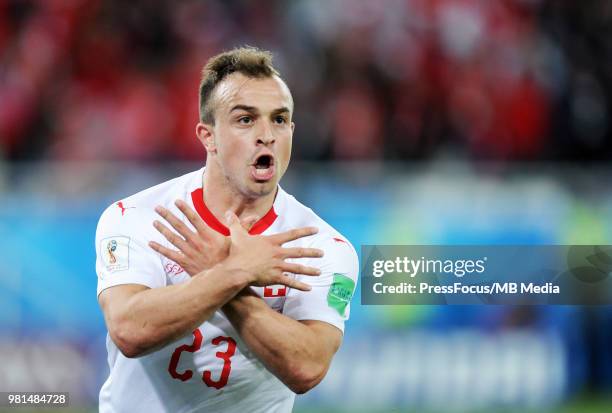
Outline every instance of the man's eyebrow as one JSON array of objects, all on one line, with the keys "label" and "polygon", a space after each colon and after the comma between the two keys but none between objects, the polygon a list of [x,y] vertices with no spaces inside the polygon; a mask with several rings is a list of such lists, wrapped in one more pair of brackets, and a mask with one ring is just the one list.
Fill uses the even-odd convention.
[{"label": "man's eyebrow", "polygon": [[231,108],[230,113],[236,110],[242,110],[253,113],[257,113],[259,112],[257,108],[252,106],[244,105],[235,105],[235,106]]},{"label": "man's eyebrow", "polygon": [[[259,109],[255,107],[247,105],[235,105],[235,106],[231,108],[230,113],[237,110],[243,110],[254,114],[258,114],[259,113]],[[290,113],[290,109],[287,107],[279,107],[281,108],[274,109],[271,113],[272,117],[273,116],[286,113]]]},{"label": "man's eyebrow", "polygon": [[276,115],[284,113],[289,113],[290,111],[291,110],[287,107],[283,107],[276,109],[272,111],[272,115]]}]

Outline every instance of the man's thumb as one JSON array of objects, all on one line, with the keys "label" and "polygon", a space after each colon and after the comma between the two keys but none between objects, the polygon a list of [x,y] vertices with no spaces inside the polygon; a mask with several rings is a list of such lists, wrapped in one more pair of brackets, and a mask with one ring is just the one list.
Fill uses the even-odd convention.
[{"label": "man's thumb", "polygon": [[238,230],[243,229],[238,218],[234,212],[230,210],[228,210],[225,214],[227,225],[230,231],[230,233],[234,233]]}]

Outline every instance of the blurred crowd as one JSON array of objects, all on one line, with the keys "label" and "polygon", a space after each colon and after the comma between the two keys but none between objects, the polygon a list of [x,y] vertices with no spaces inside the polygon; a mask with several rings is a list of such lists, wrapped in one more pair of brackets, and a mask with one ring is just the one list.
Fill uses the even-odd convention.
[{"label": "blurred crowd", "polygon": [[193,134],[198,117],[197,92],[201,67],[208,57],[235,46],[249,44],[274,51],[277,65],[291,88],[296,102],[294,157],[309,160],[394,160],[427,159],[448,154],[471,159],[519,160],[606,160],[612,156],[611,122],[612,68],[612,2],[601,0],[387,0],[205,1],[135,0],[130,2],[93,0],[1,0],[0,5],[0,160],[203,160],[204,152]]}]

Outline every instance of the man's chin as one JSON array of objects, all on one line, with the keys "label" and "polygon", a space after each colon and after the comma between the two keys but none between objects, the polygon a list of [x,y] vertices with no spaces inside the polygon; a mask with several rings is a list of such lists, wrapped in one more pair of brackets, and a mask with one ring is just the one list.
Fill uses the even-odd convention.
[{"label": "man's chin", "polygon": [[249,191],[253,197],[261,197],[266,196],[272,193],[276,190],[277,184],[277,179],[271,179],[264,181],[256,181],[252,182],[249,186]]}]

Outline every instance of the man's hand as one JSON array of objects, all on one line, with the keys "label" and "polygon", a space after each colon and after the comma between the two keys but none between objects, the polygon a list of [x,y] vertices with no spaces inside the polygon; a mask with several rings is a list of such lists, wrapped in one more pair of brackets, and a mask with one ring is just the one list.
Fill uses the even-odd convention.
[{"label": "man's hand", "polygon": [[[178,264],[191,276],[213,267],[227,257],[230,243],[229,239],[208,227],[199,215],[182,200],[178,200],[174,203],[195,228],[195,233],[169,210],[160,206],[156,207],[155,211],[175,229],[175,233],[159,221],[154,221],[153,225],[168,241],[176,247],[178,251],[167,248],[154,241],[149,242],[149,247]],[[257,221],[258,217],[252,215],[241,222],[247,230]]]},{"label": "man's hand", "polygon": [[247,232],[257,220],[257,216],[251,216],[240,221],[234,213],[229,210],[226,217],[231,234],[230,237],[226,237],[208,227],[198,214],[182,200],[177,200],[175,204],[195,228],[195,233],[169,210],[160,206],[156,207],[156,212],[169,223],[176,233],[157,220],[152,224],[178,251],[165,247],[152,240],[148,245],[157,252],[180,265],[189,275],[194,276],[228,259],[224,264],[228,270],[246,271],[250,285],[263,286],[278,284],[302,290],[310,290],[309,286],[284,275],[285,272],[314,276],[319,275],[320,271],[312,267],[286,262],[285,259],[292,258],[323,257],[323,251],[311,248],[282,248],[284,243],[315,234],[318,230],[312,227],[301,228],[269,236],[251,236]]},{"label": "man's hand", "polygon": [[308,284],[300,282],[285,275],[287,273],[315,276],[320,275],[320,270],[316,268],[284,261],[289,258],[319,258],[323,256],[323,250],[312,248],[282,248],[285,243],[318,233],[318,229],[313,227],[300,228],[269,236],[252,236],[244,229],[236,215],[228,210],[226,217],[230,231],[231,244],[228,257],[222,265],[230,271],[241,271],[246,273],[250,284],[254,286],[265,286],[278,284],[305,291],[312,289]]}]

